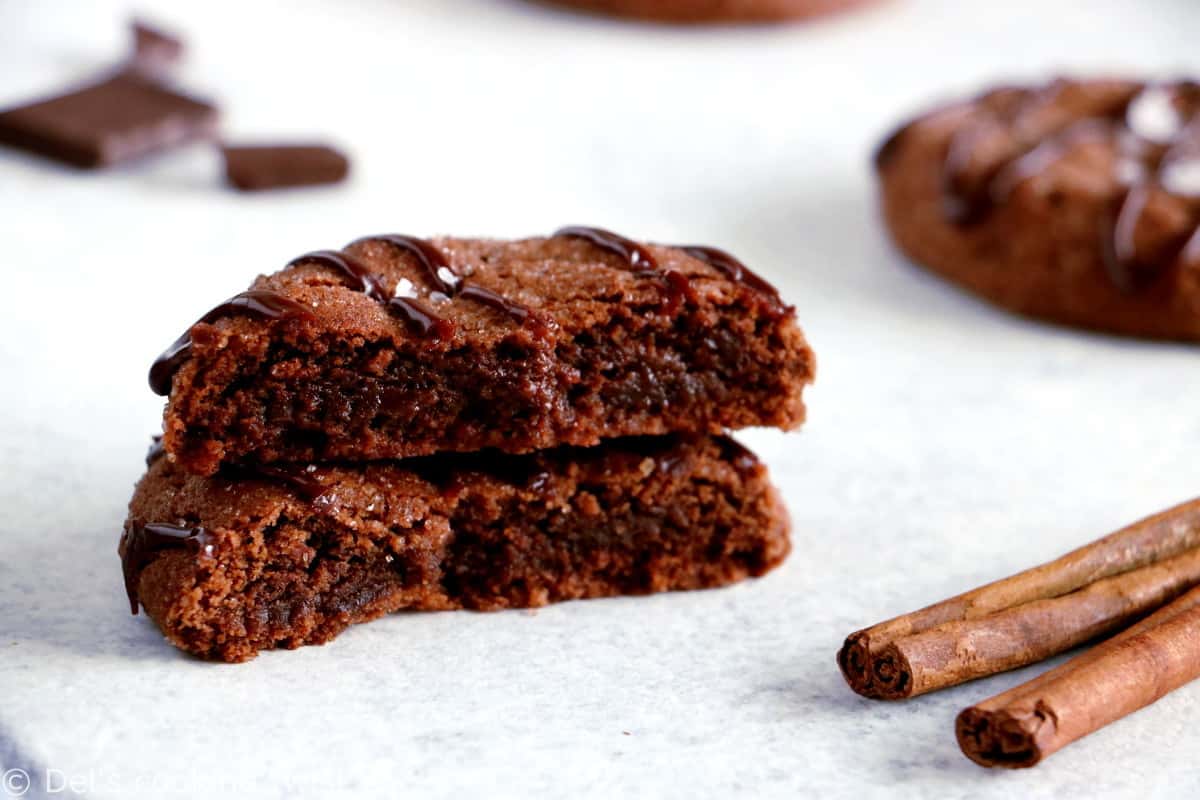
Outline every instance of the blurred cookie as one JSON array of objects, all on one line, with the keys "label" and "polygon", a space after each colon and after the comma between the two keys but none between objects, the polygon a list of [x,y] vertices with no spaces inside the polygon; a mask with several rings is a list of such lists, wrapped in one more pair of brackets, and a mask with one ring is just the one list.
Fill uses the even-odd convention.
[{"label": "blurred cookie", "polygon": [[862,4],[866,0],[540,0],[546,2],[606,14],[659,22],[676,23],[761,23],[813,17]]},{"label": "blurred cookie", "polygon": [[911,259],[993,302],[1018,313],[1055,322],[1133,336],[1200,340],[1200,85],[1189,81],[1147,84],[1123,80],[1057,81],[1042,87],[1003,87],[968,101],[936,109],[901,127],[882,144],[876,155],[885,220],[896,243]]}]

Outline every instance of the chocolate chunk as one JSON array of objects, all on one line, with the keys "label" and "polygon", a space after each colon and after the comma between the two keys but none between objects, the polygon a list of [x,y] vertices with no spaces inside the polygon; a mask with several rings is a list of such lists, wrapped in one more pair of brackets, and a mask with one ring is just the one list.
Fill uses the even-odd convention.
[{"label": "chocolate chunk", "polygon": [[184,49],[183,41],[177,37],[151,26],[140,20],[135,20],[130,24],[134,42],[132,61],[134,68],[148,75],[158,75],[168,71],[182,60]]},{"label": "chocolate chunk", "polygon": [[0,143],[32,152],[57,161],[83,168],[96,168],[128,161],[192,141],[210,137],[215,132],[218,114],[214,105],[181,95],[135,72],[121,72],[65,94],[0,112]]},{"label": "chocolate chunk", "polygon": [[324,145],[279,145],[275,146],[228,146],[223,148],[227,177],[230,184],[240,190],[247,191],[336,183],[344,179],[349,171],[349,160],[338,151]]}]

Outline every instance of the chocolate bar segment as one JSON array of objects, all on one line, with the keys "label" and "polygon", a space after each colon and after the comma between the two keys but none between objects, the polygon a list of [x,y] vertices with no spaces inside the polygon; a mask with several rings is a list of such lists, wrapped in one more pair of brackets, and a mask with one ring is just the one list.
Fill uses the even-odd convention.
[{"label": "chocolate bar segment", "polygon": [[498,609],[539,606],[560,600],[716,587],[764,573],[780,563],[789,551],[787,516],[762,467],[752,455],[726,438],[665,436],[616,441],[591,449],[566,448],[524,456],[481,454],[431,457],[396,463],[276,467],[200,479],[162,457],[151,463],[133,498],[120,549],[132,602],[140,604],[176,647],[206,658],[244,662],[263,649],[325,643],[349,626],[398,610]]},{"label": "chocolate bar segment", "polygon": [[426,239],[391,234],[363,239],[341,251],[323,250],[295,259],[283,270],[255,281],[251,292],[295,311],[267,316],[236,311],[204,317],[157,362],[151,376],[155,390],[170,396],[165,418],[165,447],[187,470],[212,475],[221,464],[387,459],[492,448],[517,453],[565,445],[589,446],[614,437],[669,433],[712,433],[749,426],[797,427],[804,419],[803,389],[813,376],[816,363],[791,311],[766,282],[717,251],[641,244],[636,263],[606,238],[569,229],[559,236],[518,241]]},{"label": "chocolate bar segment", "polygon": [[345,179],[349,171],[349,161],[343,154],[332,148],[322,145],[274,145],[270,146],[226,146],[222,147],[228,183],[240,190],[253,191],[337,183]]},{"label": "chocolate bar segment", "polygon": [[135,19],[130,26],[133,39],[133,48],[132,63],[134,68],[150,76],[165,74],[169,72],[182,61],[184,53],[184,42],[172,34],[151,25],[142,20]]},{"label": "chocolate bar segment", "polygon": [[98,168],[132,160],[195,140],[210,138],[215,132],[218,116],[215,106],[178,93],[136,71],[124,71],[59,96],[0,112],[0,143],[81,168]]}]

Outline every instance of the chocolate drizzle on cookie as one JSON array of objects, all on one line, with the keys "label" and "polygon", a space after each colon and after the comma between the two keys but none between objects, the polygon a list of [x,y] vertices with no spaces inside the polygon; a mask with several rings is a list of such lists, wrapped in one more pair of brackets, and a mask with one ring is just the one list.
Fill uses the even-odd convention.
[{"label": "chocolate drizzle on cookie", "polygon": [[[416,284],[403,277],[391,291],[362,258],[340,250],[316,250],[293,259],[285,266],[316,265],[334,270],[349,282],[351,288],[394,311],[420,337],[436,344],[453,336],[455,323],[438,314],[430,303],[441,303],[456,298],[472,301],[503,313],[519,325],[528,325],[539,335],[546,334],[546,325],[530,308],[472,282],[455,269],[444,253],[429,240],[398,234],[385,234],[356,240],[349,247],[360,247],[378,242],[396,248],[415,261],[427,286],[428,300],[418,298]],[[676,269],[661,269],[654,255],[647,246],[600,228],[573,226],[560,229],[554,236],[582,238],[624,260],[636,276],[660,281],[666,292],[664,311],[675,313],[686,301],[695,302],[697,297],[690,278]],[[222,316],[244,312],[272,320],[298,318],[313,319],[311,309],[275,291],[253,290],[238,295],[208,312],[199,322],[210,323]],[[676,248],[768,299],[768,307],[777,314],[787,313],[791,308],[783,304],[776,289],[728,253],[709,247],[689,245]],[[150,386],[158,395],[168,395],[174,375],[191,354],[192,342],[189,329],[152,364],[149,377]]]},{"label": "chocolate drizzle on cookie", "polygon": [[470,299],[502,312],[506,314],[519,323],[525,323],[531,319],[531,309],[508,299],[484,287],[472,284],[463,286],[458,295],[464,298]]},{"label": "chocolate drizzle on cookie", "polygon": [[557,230],[553,236],[577,238],[587,241],[599,248],[615,255],[627,263],[636,277],[654,280],[660,283],[666,291],[664,310],[669,314],[675,313],[686,299],[694,301],[696,297],[689,278],[676,270],[659,270],[658,261],[648,248],[639,243],[608,230],[594,227],[578,226],[568,226]]},{"label": "chocolate drizzle on cookie", "polygon": [[[358,259],[342,251],[320,250],[297,257],[288,263],[288,267],[311,263],[335,269],[351,281],[352,288],[398,313],[413,331],[422,337],[440,340],[453,334],[453,324],[439,316],[426,305],[415,298],[387,292],[378,276]],[[430,265],[431,253],[437,253],[437,259],[442,257],[431,244],[411,237],[388,236],[375,238],[386,240],[414,255],[426,271],[436,275],[435,268]]]},{"label": "chocolate drizzle on cookie", "polygon": [[788,312],[789,307],[783,303],[778,290],[769,282],[751,270],[747,266],[727,252],[712,247],[693,245],[683,245],[678,247],[690,256],[703,262],[720,272],[730,280],[748,287],[758,292],[770,301],[770,307],[780,314]]},{"label": "chocolate drizzle on cookie", "polygon": [[328,491],[330,486],[321,476],[315,466],[254,464],[227,467],[224,473],[226,477],[242,480],[261,480],[280,484],[290,489],[310,504],[317,503]]},{"label": "chocolate drizzle on cookie", "polygon": [[445,255],[429,241],[418,237],[398,234],[385,234],[358,240],[353,244],[362,244],[373,240],[386,242],[393,247],[401,250],[412,256],[425,273],[427,280],[435,286],[437,290],[449,297],[457,293],[462,282],[461,276],[453,269]]},{"label": "chocolate drizzle on cookie", "polygon": [[319,250],[302,255],[289,262],[285,267],[292,267],[306,263],[314,263],[337,270],[352,282],[353,288],[378,302],[387,302],[389,296],[376,275],[359,260],[341,251],[331,250]]},{"label": "chocolate drizzle on cookie", "polygon": [[153,435],[152,442],[148,449],[145,459],[146,466],[150,467],[165,455],[165,449],[162,435]]},{"label": "chocolate drizzle on cookie", "polygon": [[[210,310],[197,323],[211,323],[220,317],[238,314],[247,314],[270,320],[301,319],[312,319],[312,313],[307,307],[279,293],[262,290],[253,290],[239,294]],[[149,385],[157,395],[165,396],[169,394],[173,377],[190,356],[192,342],[190,328],[156,359],[149,372]]]},{"label": "chocolate drizzle on cookie", "polygon": [[732,463],[739,472],[745,474],[751,473],[759,467],[761,462],[755,454],[739,442],[729,436],[721,436],[716,440],[722,451],[723,456]]},{"label": "chocolate drizzle on cookie", "polygon": [[987,219],[1023,182],[1036,177],[1079,148],[1095,144],[1115,151],[1113,179],[1124,187],[1116,197],[1110,217],[1103,230],[1105,266],[1114,285],[1123,292],[1137,292],[1157,283],[1175,267],[1194,261],[1200,263],[1200,131],[1200,84],[1188,81],[1146,85],[1116,84],[1086,97],[1078,83],[1059,81],[1039,90],[1005,88],[988,94],[969,111],[970,117],[951,139],[944,164],[943,201],[948,220],[967,227]]},{"label": "chocolate drizzle on cookie", "polygon": [[454,327],[452,322],[438,315],[425,304],[415,298],[402,296],[390,298],[387,302],[387,307],[397,313],[407,324],[411,330],[423,338],[436,342],[442,341],[453,335]]},{"label": "chocolate drizzle on cookie", "polygon": [[[374,240],[384,242],[406,253],[413,258],[424,273],[426,282],[433,286],[431,297],[448,299],[462,294],[467,285],[460,274],[455,270],[443,253],[428,240],[400,234],[386,234],[355,241],[356,245]],[[406,319],[411,327],[423,336],[439,340],[452,335],[452,324],[440,318],[427,306],[416,298],[398,294],[389,301],[389,305]],[[512,314],[507,307],[486,303],[491,307],[508,313],[519,325],[529,320],[529,310],[519,304],[503,301],[512,308],[520,310],[520,314]],[[462,295],[471,300],[475,295]]]},{"label": "chocolate drizzle on cookie", "polygon": [[[397,313],[417,335],[435,342],[449,338],[454,332],[454,323],[437,314],[427,303],[404,292],[414,288],[410,281],[402,280],[393,292],[388,292],[379,277],[362,260],[343,251],[319,250],[302,255],[288,262],[288,268],[304,264],[315,264],[334,269],[351,282],[352,287]],[[459,297],[483,304],[507,315],[519,324],[533,323],[537,319],[530,309],[481,286],[470,284],[461,277],[437,247],[427,240],[396,234],[387,234],[358,240],[354,244],[381,241],[400,249],[414,258],[434,288],[432,297],[443,300]],[[223,316],[239,313],[253,314],[267,319],[314,318],[311,309],[279,293],[265,290],[251,290],[238,295],[212,309],[199,322],[210,323]],[[192,343],[189,329],[156,360],[150,369],[149,382],[154,393],[164,396],[169,394],[173,377],[190,356]]]},{"label": "chocolate drizzle on cookie", "polygon": [[[469,283],[456,271],[443,253],[430,240],[399,234],[384,234],[356,240],[351,246],[382,242],[400,250],[412,258],[424,274],[425,281],[432,286],[431,298],[443,300],[459,297],[478,302],[505,314],[519,324],[524,324],[535,318],[530,309],[483,287]],[[378,277],[359,261],[343,252],[324,250],[294,259],[288,266],[309,262],[317,263],[337,269],[354,282],[354,287],[397,313],[416,334],[436,342],[451,337],[454,329],[453,323],[437,314],[428,304],[409,293],[416,290],[410,281],[402,280],[391,295],[384,290]]]},{"label": "chocolate drizzle on cookie", "polygon": [[[630,239],[605,229],[581,226],[567,226],[555,232],[555,236],[580,238],[618,256],[632,268],[636,276],[660,281],[668,291],[664,310],[673,314],[685,300],[696,300],[695,292],[687,275],[674,269],[663,270],[659,268],[657,260],[648,248]],[[715,269],[731,280],[754,290],[769,300],[771,309],[781,314],[787,311],[775,287],[752,271],[731,255],[715,248],[696,245],[671,246]]]},{"label": "chocolate drizzle on cookie", "polygon": [[598,247],[616,255],[628,263],[630,267],[636,270],[655,271],[658,267],[656,258],[646,247],[630,239],[605,229],[583,226],[566,226],[555,232],[555,237],[571,237],[585,239]]},{"label": "chocolate drizzle on cookie", "polygon": [[174,550],[187,550],[195,554],[211,555],[213,550],[213,539],[204,527],[191,527],[159,522],[144,523],[134,520],[126,523],[120,546],[124,582],[132,613],[137,616],[139,603],[138,594],[138,584],[142,571],[163,552]]}]

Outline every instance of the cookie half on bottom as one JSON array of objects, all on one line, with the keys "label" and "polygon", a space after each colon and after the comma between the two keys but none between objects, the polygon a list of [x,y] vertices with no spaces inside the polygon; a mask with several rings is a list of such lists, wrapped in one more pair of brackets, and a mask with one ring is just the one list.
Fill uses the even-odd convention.
[{"label": "cookie half on bottom", "polygon": [[789,551],[787,514],[762,465],[747,451],[725,437],[619,439],[595,448],[565,448],[524,456],[477,454],[434,457],[368,465],[268,468],[204,478],[188,474],[165,458],[157,459],[137,486],[119,548],[133,609],[140,603],[174,645],[202,657],[234,662],[252,659],[259,650],[328,642],[349,626],[398,610],[497,609],[540,606],[559,600],[715,587],[763,574],[781,562]]}]

